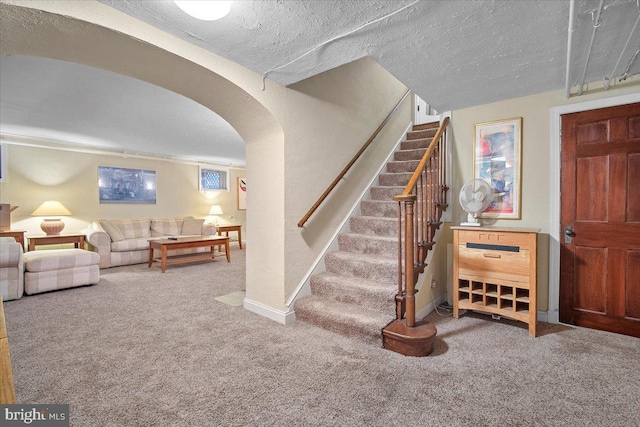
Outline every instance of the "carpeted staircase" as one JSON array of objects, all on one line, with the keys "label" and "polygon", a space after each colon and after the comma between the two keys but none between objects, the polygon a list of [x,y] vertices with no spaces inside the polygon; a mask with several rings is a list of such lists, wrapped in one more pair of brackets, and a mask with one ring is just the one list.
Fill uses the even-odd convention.
[{"label": "carpeted staircase", "polygon": [[370,188],[371,200],[361,201],[361,215],[350,218],[350,232],[338,236],[339,250],[327,254],[324,259],[326,271],[310,277],[311,295],[299,298],[294,303],[296,318],[338,333],[378,345],[382,342],[381,330],[395,318],[395,298],[398,280],[398,204],[393,198],[404,190],[438,128],[438,122],[414,126],[386,166],[386,172],[379,174],[378,185]]}]

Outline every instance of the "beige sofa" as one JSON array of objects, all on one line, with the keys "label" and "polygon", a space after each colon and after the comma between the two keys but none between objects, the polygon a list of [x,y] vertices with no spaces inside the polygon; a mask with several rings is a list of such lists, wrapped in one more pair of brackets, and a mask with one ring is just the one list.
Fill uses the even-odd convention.
[{"label": "beige sofa", "polygon": [[[151,218],[133,219],[99,220],[92,222],[88,228],[81,231],[85,236],[88,249],[98,253],[100,257],[99,267],[104,268],[148,262],[149,247],[148,240],[156,238],[216,235],[216,227],[212,224],[205,224],[205,220],[191,217],[174,217],[172,218]],[[206,250],[206,247],[174,251],[176,255]]]}]

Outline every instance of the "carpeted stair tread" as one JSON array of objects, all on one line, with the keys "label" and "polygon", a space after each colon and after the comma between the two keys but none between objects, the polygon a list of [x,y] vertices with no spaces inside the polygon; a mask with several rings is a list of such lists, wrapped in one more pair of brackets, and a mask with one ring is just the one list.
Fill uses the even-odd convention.
[{"label": "carpeted stair tread", "polygon": [[353,233],[343,233],[338,236],[339,246],[341,251],[371,255],[388,258],[392,258],[397,259],[398,241],[397,237],[388,237],[373,235],[368,235]]},{"label": "carpeted stair tread", "polygon": [[363,216],[380,217],[396,218],[398,213],[398,204],[396,201],[384,200],[365,200],[361,202],[361,212]]},{"label": "carpeted stair tread", "polygon": [[378,178],[378,184],[381,186],[400,186],[405,187],[409,181],[413,174],[413,172],[403,172],[399,173],[381,173]]},{"label": "carpeted stair tread", "polygon": [[370,195],[373,200],[389,200],[393,201],[395,196],[403,193],[405,186],[372,186],[370,189]]},{"label": "carpeted stair tread", "polygon": [[437,131],[440,125],[440,121],[436,121],[434,122],[425,123],[417,124],[413,125],[412,129],[415,130],[422,130],[433,129]]},{"label": "carpeted stair tread", "polygon": [[381,282],[346,276],[329,272],[324,272],[311,277],[311,286],[312,294],[324,298],[331,299],[345,303],[357,305],[391,315],[394,315],[394,299],[397,292],[397,284],[385,282]]},{"label": "carpeted stair tread", "polygon": [[350,224],[351,232],[362,234],[383,236],[390,237],[397,237],[398,231],[397,218],[380,217],[370,216],[357,216],[350,219]]},{"label": "carpeted stair tread", "polygon": [[389,161],[387,164],[386,171],[389,173],[414,172],[418,166],[420,162],[419,160],[412,160],[410,161]]},{"label": "carpeted stair tread", "polygon": [[419,148],[415,149],[409,149],[396,151],[394,154],[394,160],[400,161],[417,160],[421,160],[426,152],[426,148]]},{"label": "carpeted stair tread", "polygon": [[296,318],[342,335],[355,338],[374,345],[381,346],[382,329],[393,320],[394,316],[382,313],[362,307],[316,296],[311,295],[295,300],[295,306]]},{"label": "carpeted stair tread", "polygon": [[421,130],[411,131],[407,132],[406,138],[407,140],[418,139],[433,137],[437,131],[437,128],[436,130],[430,129],[426,129],[428,130]]},{"label": "carpeted stair tread", "polygon": [[325,257],[325,266],[327,271],[338,274],[354,277],[359,277],[371,280],[393,283],[397,278],[397,259],[393,258],[386,258],[343,251],[330,252]]},{"label": "carpeted stair tread", "polygon": [[402,141],[400,145],[400,150],[407,150],[418,149],[422,148],[423,149],[427,149],[433,138],[420,138],[422,139],[406,140]]}]

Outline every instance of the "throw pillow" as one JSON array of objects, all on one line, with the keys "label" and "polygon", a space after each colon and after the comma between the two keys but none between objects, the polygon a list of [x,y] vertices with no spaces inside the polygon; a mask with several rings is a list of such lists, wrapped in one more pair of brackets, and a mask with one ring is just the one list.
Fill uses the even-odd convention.
[{"label": "throw pillow", "polygon": [[150,236],[150,219],[133,219],[131,220],[121,220],[121,226],[124,230],[124,236],[126,239],[141,238],[145,238]]},{"label": "throw pillow", "polygon": [[151,232],[153,237],[160,236],[176,236],[180,234],[182,228],[178,221],[174,219],[151,219]]},{"label": "throw pillow", "polygon": [[124,232],[119,225],[120,221],[108,220],[100,220],[99,223],[102,228],[109,236],[113,242],[121,241],[125,239]]},{"label": "throw pillow", "polygon": [[182,235],[202,235],[202,229],[205,219],[185,218],[182,227]]}]

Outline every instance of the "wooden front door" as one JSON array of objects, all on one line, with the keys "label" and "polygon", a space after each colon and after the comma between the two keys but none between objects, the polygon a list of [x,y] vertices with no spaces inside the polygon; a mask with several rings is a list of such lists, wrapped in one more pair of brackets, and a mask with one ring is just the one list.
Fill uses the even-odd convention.
[{"label": "wooden front door", "polygon": [[640,103],[562,115],[561,211],[560,321],[580,326],[640,337]]}]

